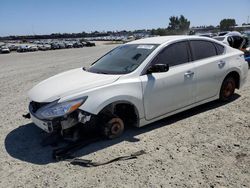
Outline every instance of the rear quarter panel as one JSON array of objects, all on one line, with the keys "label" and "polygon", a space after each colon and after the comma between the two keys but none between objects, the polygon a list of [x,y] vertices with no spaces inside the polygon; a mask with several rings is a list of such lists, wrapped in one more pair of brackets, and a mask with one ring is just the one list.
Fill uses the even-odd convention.
[{"label": "rear quarter panel", "polygon": [[243,86],[246,81],[248,73],[248,64],[245,60],[244,57],[244,53],[239,50],[235,49],[233,49],[230,54],[229,52],[227,56],[228,69],[227,72],[225,76],[231,72],[236,71],[240,76],[240,89]]}]

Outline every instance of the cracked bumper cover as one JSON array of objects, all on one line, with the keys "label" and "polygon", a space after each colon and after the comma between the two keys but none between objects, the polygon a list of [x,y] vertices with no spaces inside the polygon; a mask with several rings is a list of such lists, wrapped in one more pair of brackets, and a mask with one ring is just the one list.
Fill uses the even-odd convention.
[{"label": "cracked bumper cover", "polygon": [[77,110],[74,112],[65,116],[55,118],[51,120],[43,119],[38,118],[35,113],[31,104],[30,102],[29,107],[29,111],[32,121],[35,125],[48,133],[57,132],[55,131],[67,129],[72,127],[80,123],[85,124],[90,121],[92,115],[86,112],[79,110]]}]

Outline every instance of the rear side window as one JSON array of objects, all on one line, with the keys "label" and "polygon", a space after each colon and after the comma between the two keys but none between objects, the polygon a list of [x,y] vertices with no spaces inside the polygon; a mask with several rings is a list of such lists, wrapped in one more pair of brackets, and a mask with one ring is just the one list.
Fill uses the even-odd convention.
[{"label": "rear side window", "polygon": [[189,62],[189,54],[188,49],[187,42],[177,42],[177,43],[169,45],[163,51],[162,50],[158,56],[154,59],[153,64],[167,64],[170,66],[174,66]]},{"label": "rear side window", "polygon": [[217,51],[217,55],[220,55],[224,53],[224,46],[220,45],[221,44],[214,43],[215,46]]},{"label": "rear side window", "polygon": [[233,40],[233,44],[232,47],[238,49],[240,48],[242,44],[244,39],[242,37],[238,36],[232,36]]},{"label": "rear side window", "polygon": [[199,40],[195,41],[190,41],[192,51],[194,60],[197,60],[206,58],[214,56],[218,55],[217,54],[216,49],[212,42],[206,41]]}]

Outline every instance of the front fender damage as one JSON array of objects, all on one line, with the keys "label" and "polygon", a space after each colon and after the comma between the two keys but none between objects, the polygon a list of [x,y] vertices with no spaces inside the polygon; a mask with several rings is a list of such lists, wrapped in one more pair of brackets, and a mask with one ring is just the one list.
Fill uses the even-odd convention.
[{"label": "front fender damage", "polygon": [[97,129],[98,121],[98,116],[89,113],[78,109],[74,112],[66,117],[62,118],[62,119],[60,122],[60,133],[63,138],[68,140],[72,140],[74,141],[79,139],[82,137],[86,136],[87,132],[92,131]]},{"label": "front fender damage", "polygon": [[92,114],[84,111],[80,109],[78,109],[71,113],[60,117],[58,117],[51,119],[41,119],[36,115],[37,109],[35,109],[30,103],[29,109],[29,113],[28,113],[22,116],[25,118],[31,119],[35,125],[42,129],[51,135],[56,135],[54,134],[60,135],[63,139],[75,141],[81,137],[82,133],[86,132],[87,128],[92,130],[96,128],[97,122],[97,115]]}]

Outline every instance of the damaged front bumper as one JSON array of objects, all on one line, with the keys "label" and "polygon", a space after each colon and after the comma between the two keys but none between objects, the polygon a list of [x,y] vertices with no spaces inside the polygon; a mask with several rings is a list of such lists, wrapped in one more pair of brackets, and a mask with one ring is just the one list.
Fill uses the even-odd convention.
[{"label": "damaged front bumper", "polygon": [[29,109],[30,117],[33,122],[35,125],[48,133],[59,132],[63,133],[63,130],[69,129],[79,124],[86,124],[89,122],[90,122],[92,115],[91,114],[78,109],[70,114],[65,115],[60,117],[58,117],[51,119],[42,119],[38,117],[37,118],[36,112],[38,109],[47,104],[33,102],[32,100],[29,105]]},{"label": "damaged front bumper", "polygon": [[51,133],[55,131],[57,126],[55,126],[57,125],[52,122],[54,121],[50,121],[42,120],[38,119],[34,114],[30,113],[30,116],[33,123],[40,128],[48,133]]}]

